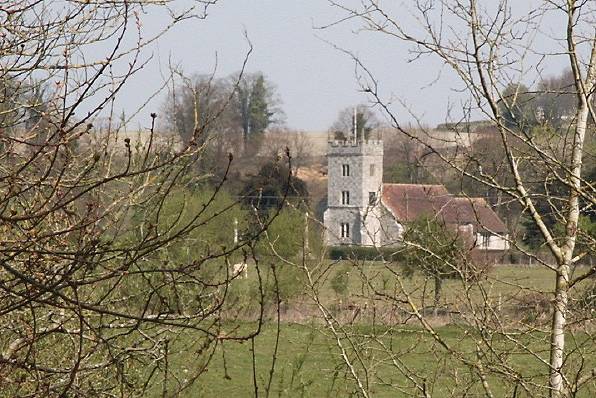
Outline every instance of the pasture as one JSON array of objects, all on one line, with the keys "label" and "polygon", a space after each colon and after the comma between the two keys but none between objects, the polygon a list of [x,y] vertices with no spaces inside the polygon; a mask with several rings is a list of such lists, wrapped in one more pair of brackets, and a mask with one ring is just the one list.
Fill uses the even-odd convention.
[{"label": "pasture", "polygon": [[[477,374],[465,361],[474,361],[478,348],[487,337],[479,335],[453,316],[430,318],[439,336],[450,346],[455,347],[462,357],[457,359],[416,323],[397,321],[389,326],[363,312],[338,328],[338,337],[332,334],[314,308],[305,304],[306,300],[301,294],[288,300],[278,328],[275,316],[270,314],[261,331],[254,339],[240,342],[231,341],[205,346],[205,341],[181,335],[174,342],[169,371],[176,378],[154,394],[168,393],[188,397],[244,397],[254,396],[257,388],[259,396],[284,397],[318,397],[357,396],[357,386],[347,369],[338,346],[338,339],[346,348],[346,354],[372,397],[391,397],[421,393],[421,388],[432,396],[461,396],[464,390],[468,396],[484,396],[485,392]],[[500,304],[511,312],[529,312],[513,316],[508,330],[490,335],[491,343],[496,350],[493,369],[488,370],[488,383],[494,396],[548,396],[548,391],[542,385],[547,381],[548,370],[543,361],[548,360],[549,346],[547,330],[548,316],[535,306],[536,295],[547,298],[554,285],[551,272],[537,267],[499,266],[493,269],[483,283],[491,298],[499,298]],[[355,303],[364,301],[363,294],[376,285],[390,292],[393,271],[373,264],[356,267],[346,263],[334,264],[318,290],[323,303],[338,320],[347,309],[346,302]],[[568,340],[574,369],[596,367],[596,346],[591,333],[575,329]],[[443,285],[445,305],[456,306],[463,293],[461,281],[449,280]],[[420,304],[424,303],[426,281],[419,277],[404,279]],[[334,288],[333,276],[337,273],[348,273],[344,289]],[[523,380],[523,388],[504,380],[505,369]],[[584,387],[577,396],[588,397],[596,395],[596,386],[592,384]],[[195,362],[197,352],[211,351],[209,364]],[[236,322],[236,328],[251,330],[256,328],[254,321]],[[248,269],[249,279],[237,282],[246,285],[255,281],[254,269]],[[196,377],[196,381],[180,391],[181,386]],[[530,322],[537,326],[528,332]],[[416,375],[414,381],[408,374]]]},{"label": "pasture", "polygon": [[[270,373],[278,331],[274,324],[267,324],[254,342],[254,363],[256,371],[253,375],[253,354],[251,342],[237,343],[227,343],[217,348],[208,367],[189,388],[180,392],[180,396],[191,397],[249,397],[255,395],[255,380],[260,396],[285,397],[320,397],[357,396],[356,384],[349,376],[333,338],[318,325],[303,325],[286,323],[281,325],[274,372]],[[417,328],[400,328],[383,335],[383,347],[391,347],[394,353],[399,353],[400,361],[424,383],[432,397],[450,396],[453,391],[458,396],[464,384],[469,391],[469,396],[484,396],[479,378],[467,367],[453,360],[449,353],[437,348],[430,335]],[[351,337],[367,349],[361,352],[367,372],[361,369],[361,373],[372,396],[381,397],[405,396],[417,392],[413,385],[381,349],[381,344],[370,337],[365,326],[355,327]],[[512,354],[511,362],[520,373],[526,375],[528,383],[545,381],[548,369],[531,355],[518,352]],[[473,356],[475,338],[466,335],[462,329],[454,326],[446,326],[436,329],[444,339]],[[198,348],[198,344],[188,344],[185,351],[176,357],[170,370],[183,380],[194,374],[193,352]],[[588,360],[584,365],[596,366],[596,354],[590,336],[579,333],[573,341],[574,348],[582,349]],[[537,332],[526,337],[528,343],[545,358],[549,357],[547,335]],[[489,377],[493,394],[497,396],[511,396],[512,387],[502,383],[495,377]],[[578,397],[589,397],[596,393],[596,386],[590,385]],[[539,396],[548,396],[546,389],[536,388],[532,391]],[[455,386],[457,378],[462,385]],[[172,383],[171,392],[177,387]]]}]

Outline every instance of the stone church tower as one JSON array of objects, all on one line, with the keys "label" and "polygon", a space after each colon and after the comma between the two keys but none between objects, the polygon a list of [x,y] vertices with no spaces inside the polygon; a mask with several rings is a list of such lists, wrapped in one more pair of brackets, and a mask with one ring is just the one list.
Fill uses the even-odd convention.
[{"label": "stone church tower", "polygon": [[381,213],[380,199],[382,186],[383,162],[383,142],[379,140],[371,140],[357,139],[353,138],[346,140],[328,140],[328,207],[324,214],[324,223],[326,231],[326,243],[330,245],[348,244],[374,246],[380,245],[381,235],[380,217]]}]

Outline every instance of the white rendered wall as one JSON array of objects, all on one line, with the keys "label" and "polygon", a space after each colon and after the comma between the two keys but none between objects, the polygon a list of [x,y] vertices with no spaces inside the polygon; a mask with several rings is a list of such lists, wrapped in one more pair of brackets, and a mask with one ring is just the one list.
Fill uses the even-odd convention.
[{"label": "white rendered wall", "polygon": [[501,236],[492,234],[488,237],[488,244],[484,244],[483,237],[481,233],[477,233],[476,238],[476,248],[483,250],[508,250],[510,246],[508,240],[508,235]]},{"label": "white rendered wall", "polygon": [[404,228],[401,224],[397,222],[394,216],[385,206],[381,206],[381,213],[380,222],[382,227],[381,236],[381,245],[386,246],[395,246],[400,245],[403,238]]}]

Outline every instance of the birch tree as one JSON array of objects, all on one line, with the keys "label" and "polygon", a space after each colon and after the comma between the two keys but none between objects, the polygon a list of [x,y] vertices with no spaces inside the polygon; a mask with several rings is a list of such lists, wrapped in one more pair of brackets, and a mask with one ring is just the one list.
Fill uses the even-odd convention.
[{"label": "birch tree", "polygon": [[[362,294],[374,300],[377,317],[383,308],[416,321],[435,342],[431,355],[458,363],[468,370],[469,377],[445,367],[453,387],[438,394],[459,396],[478,387],[478,394],[489,396],[549,396],[553,397],[590,395],[595,373],[593,358],[577,345],[580,340],[593,348],[591,317],[580,314],[574,300],[580,299],[583,284],[596,273],[596,268],[579,266],[584,258],[594,252],[594,236],[582,228],[581,217],[593,213],[595,183],[584,174],[594,166],[591,145],[594,135],[594,92],[596,85],[596,34],[594,28],[596,9],[593,2],[568,0],[556,1],[536,1],[523,13],[515,12],[521,5],[505,0],[493,2],[473,0],[414,1],[399,7],[383,1],[360,1],[358,5],[330,0],[330,4],[343,14],[337,22],[330,23],[323,29],[331,29],[338,24],[356,23],[359,32],[386,42],[386,46],[405,47],[411,55],[410,61],[422,63],[432,59],[438,59],[459,84],[453,88],[465,93],[460,114],[447,121],[454,133],[465,134],[472,118],[490,120],[499,149],[504,155],[498,173],[482,167],[482,160],[461,146],[454,152],[446,152],[420,134],[412,135],[398,115],[398,110],[419,121],[419,129],[425,130],[422,119],[408,104],[408,96],[397,93],[388,101],[381,93],[381,86],[365,60],[344,49],[358,67],[361,87],[392,122],[393,134],[403,135],[419,143],[437,156],[453,173],[502,196],[503,200],[517,203],[540,237],[542,250],[529,248],[509,236],[510,244],[550,275],[553,288],[543,292],[549,322],[526,324],[502,312],[499,289],[506,291],[506,286],[488,278],[483,281],[461,281],[462,294],[452,299],[453,319],[469,337],[472,347],[457,346],[436,330],[435,322],[420,311],[419,292],[403,281],[403,273],[388,261],[384,265],[392,275],[393,290],[382,289],[362,271],[365,289]],[[371,395],[374,371],[367,359],[380,349],[397,372],[405,377],[411,389],[401,389],[417,396],[431,396],[440,379],[412,368],[381,337],[371,337],[356,344],[354,335],[322,308],[329,329],[338,339],[338,348],[359,392],[365,396]],[[557,134],[541,134],[536,129],[536,121],[546,122],[544,115],[528,113],[527,101],[549,93],[551,84],[534,84],[560,72],[551,68],[553,59],[565,63],[574,83],[562,94],[574,100],[573,113],[563,124],[550,126]],[[539,377],[530,376],[527,370],[511,359],[513,352],[524,352],[542,371]],[[539,347],[531,343],[534,333],[548,335],[548,342]],[[520,292],[533,292],[531,283],[513,283]],[[548,187],[555,182],[564,188],[555,192]],[[579,235],[590,242],[577,246]],[[539,50],[546,41],[553,51]],[[545,222],[545,217],[556,219],[553,225]],[[548,203],[550,215],[540,203]],[[389,325],[405,323],[403,318]]]}]

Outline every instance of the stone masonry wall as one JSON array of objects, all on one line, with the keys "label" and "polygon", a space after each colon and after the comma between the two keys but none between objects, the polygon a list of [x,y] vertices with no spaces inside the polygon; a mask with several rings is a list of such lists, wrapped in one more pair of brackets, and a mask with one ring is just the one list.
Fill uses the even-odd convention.
[{"label": "stone masonry wall", "polygon": [[[328,145],[328,207],[324,216],[324,223],[327,229],[327,244],[352,244],[377,245],[381,242],[380,233],[380,226],[378,210],[382,178],[383,146],[382,141],[331,141]],[[341,238],[341,222],[350,222],[350,238]],[[342,204],[342,191],[349,191],[350,200],[348,205]],[[377,202],[371,206],[369,202],[369,195],[372,191],[376,194]],[[343,165],[348,165],[350,170],[350,176],[343,176]]]}]

